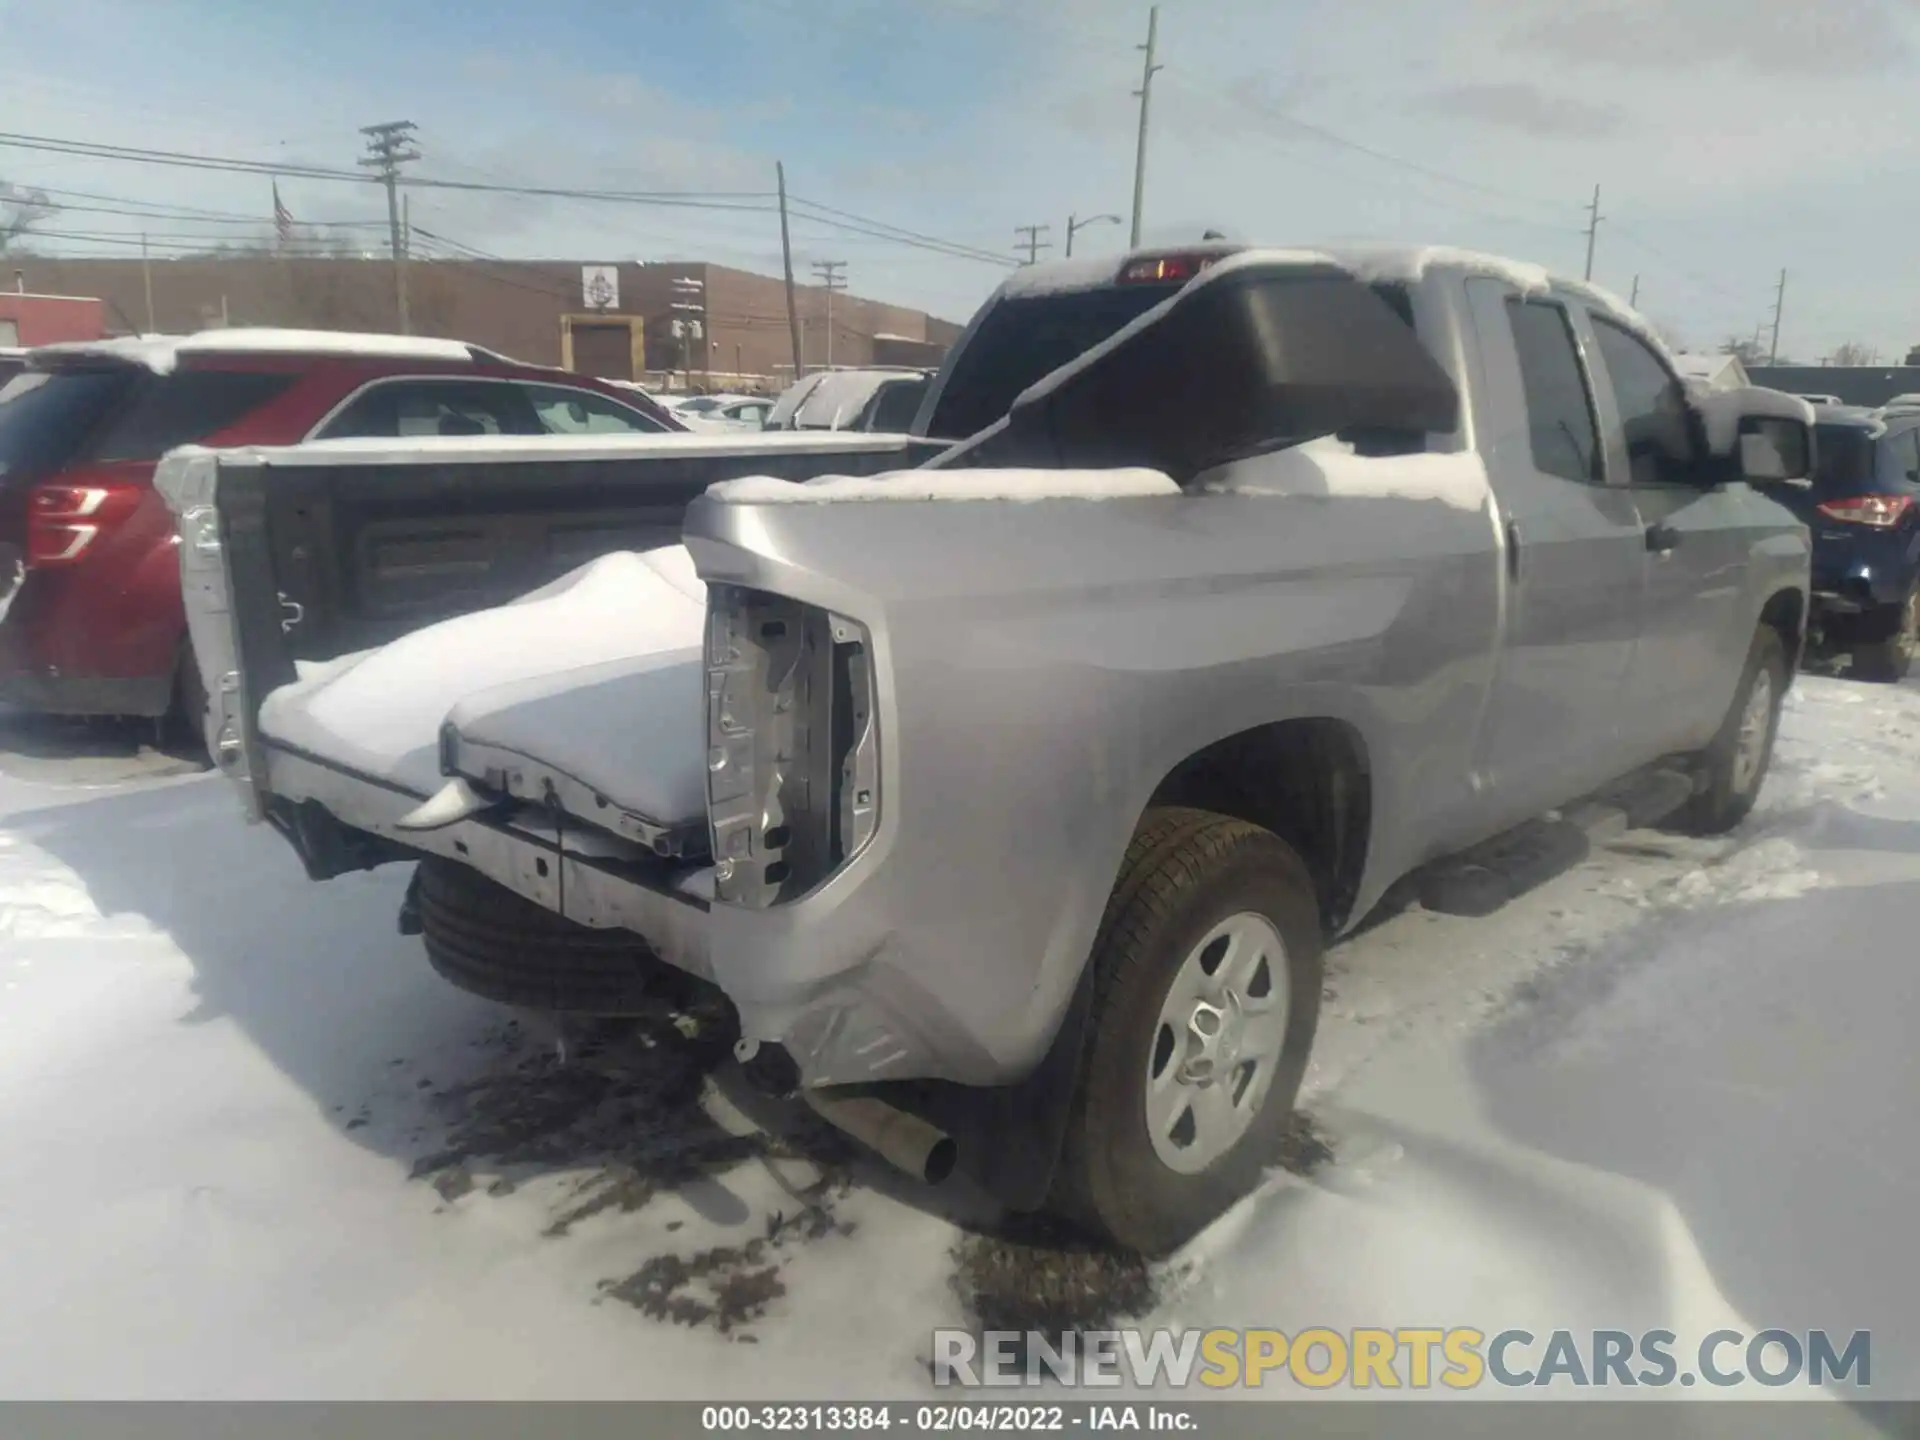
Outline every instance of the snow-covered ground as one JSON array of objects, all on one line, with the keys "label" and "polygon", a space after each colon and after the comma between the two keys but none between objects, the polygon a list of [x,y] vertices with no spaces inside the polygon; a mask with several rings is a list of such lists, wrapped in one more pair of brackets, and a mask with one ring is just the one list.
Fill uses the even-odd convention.
[{"label": "snow-covered ground", "polygon": [[1920,1397],[1920,1302],[1908,1204],[1920,1188],[1913,1017],[1920,1014],[1920,692],[1813,678],[1796,689],[1762,810],[1732,839],[1701,843],[1637,831],[1486,921],[1402,912],[1337,948],[1306,1109],[1333,1156],[1276,1178],[1176,1261],[1153,1269],[1080,1252],[1039,1228],[984,1226],[980,1207],[918,1191],[824,1143],[765,1140],[700,1084],[704,1037],[668,1028],[559,1055],[518,1021],[441,983],[395,926],[404,868],[310,884],[277,836],[242,826],[230,787],[124,745],[102,759],[10,727],[0,733],[0,1395],[4,1397],[817,1397],[923,1393],[934,1326],[1158,1324],[1667,1330],[1872,1329],[1875,1397]]}]

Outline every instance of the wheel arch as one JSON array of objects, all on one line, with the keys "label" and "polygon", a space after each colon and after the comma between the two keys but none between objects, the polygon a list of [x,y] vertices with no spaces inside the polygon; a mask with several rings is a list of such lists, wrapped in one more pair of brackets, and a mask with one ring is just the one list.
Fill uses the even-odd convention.
[{"label": "wheel arch", "polygon": [[1376,809],[1374,763],[1364,736],[1350,721],[1327,716],[1277,720],[1228,735],[1197,750],[1174,765],[1154,789],[1146,809],[1177,805],[1215,812],[1272,830],[1299,854],[1313,876],[1325,930],[1335,932],[1352,919],[1367,866]]}]

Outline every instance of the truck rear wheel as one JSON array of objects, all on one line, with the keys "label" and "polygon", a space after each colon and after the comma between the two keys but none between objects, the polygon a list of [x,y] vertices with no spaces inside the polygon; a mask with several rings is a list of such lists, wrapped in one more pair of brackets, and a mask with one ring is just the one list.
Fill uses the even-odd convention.
[{"label": "truck rear wheel", "polygon": [[1777,631],[1762,625],[1756,632],[1735,698],[1717,736],[1700,756],[1701,787],[1672,820],[1673,828],[1697,835],[1721,834],[1736,827],[1753,808],[1771,760],[1781,708],[1789,678],[1785,648]]},{"label": "truck rear wheel", "polygon": [[429,962],[440,975],[461,989],[498,1003],[543,1012],[612,1017],[655,1013],[665,1004],[687,1003],[700,983],[661,961],[639,936],[623,930],[596,929],[573,922],[509,890],[467,866],[433,856],[419,862],[412,895]]},{"label": "truck rear wheel", "polygon": [[1256,1186],[1279,1150],[1306,1067],[1318,1018],[1322,981],[1322,934],[1317,895],[1306,868],[1294,851],[1269,831],[1211,812],[1172,807],[1150,811],[1131,843],[1090,960],[1095,969],[1093,1007],[1052,1204],[1125,1249],[1158,1256],[1180,1245]]}]

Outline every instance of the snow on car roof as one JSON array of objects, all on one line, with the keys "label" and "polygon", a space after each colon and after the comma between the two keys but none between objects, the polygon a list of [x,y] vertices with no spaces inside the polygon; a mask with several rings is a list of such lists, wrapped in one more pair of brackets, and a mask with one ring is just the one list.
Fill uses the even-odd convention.
[{"label": "snow on car roof", "polygon": [[861,369],[828,372],[802,399],[794,414],[795,426],[800,429],[837,428],[846,422],[857,419],[862,408],[886,382],[916,379],[916,372],[895,370]]},{"label": "snow on car roof", "polygon": [[435,338],[337,331],[263,328],[229,328],[181,336],[153,335],[45,345],[32,352],[36,358],[84,357],[114,360],[147,368],[157,374],[171,374],[182,355],[219,354],[270,354],[352,356],[472,363],[476,358],[491,358],[486,350],[458,341]]},{"label": "snow on car roof", "polygon": [[785,433],[752,431],[703,431],[619,435],[465,436],[433,436],[315,440],[293,445],[238,447],[215,451],[203,446],[183,446],[169,453],[169,459],[212,454],[269,466],[429,464],[445,460],[502,462],[609,459],[668,454],[683,456],[749,455],[768,450],[783,454],[885,452],[905,449],[904,436],[841,432]]}]

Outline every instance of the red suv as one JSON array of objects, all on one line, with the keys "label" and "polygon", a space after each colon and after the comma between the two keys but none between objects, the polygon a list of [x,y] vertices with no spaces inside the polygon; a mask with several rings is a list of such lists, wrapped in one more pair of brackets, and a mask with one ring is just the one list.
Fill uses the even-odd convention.
[{"label": "red suv", "polygon": [[641,392],[568,372],[524,365],[458,342],[372,335],[232,329],[195,335],[46,346],[29,353],[26,371],[0,383],[0,701],[50,714],[178,717],[183,734],[196,734],[202,698],[187,642],[171,514],[151,483],[159,456],[180,444],[284,444],[312,438],[663,432],[686,429]]}]

